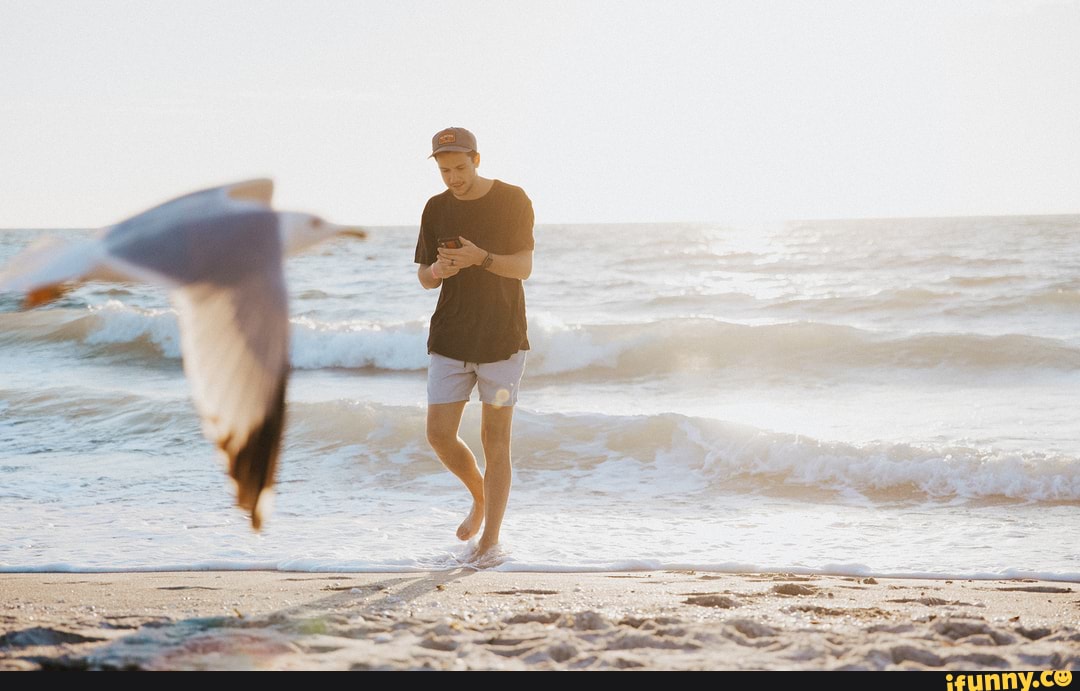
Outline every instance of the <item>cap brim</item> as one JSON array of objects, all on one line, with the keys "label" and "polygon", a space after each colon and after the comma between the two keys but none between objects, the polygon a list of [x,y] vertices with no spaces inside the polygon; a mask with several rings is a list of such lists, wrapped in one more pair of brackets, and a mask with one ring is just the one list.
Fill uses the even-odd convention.
[{"label": "cap brim", "polygon": [[439,153],[452,152],[460,152],[467,153],[472,151],[472,148],[456,146],[444,146],[434,151],[430,154],[428,158],[433,157]]}]

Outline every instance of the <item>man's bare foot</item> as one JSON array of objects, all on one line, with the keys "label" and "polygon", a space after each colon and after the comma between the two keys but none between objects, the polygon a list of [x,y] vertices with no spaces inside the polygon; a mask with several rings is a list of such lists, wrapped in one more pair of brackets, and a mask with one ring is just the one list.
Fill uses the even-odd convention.
[{"label": "man's bare foot", "polygon": [[465,564],[474,569],[484,569],[493,568],[500,565],[506,560],[506,556],[500,547],[498,543],[488,546],[479,544],[463,558]]},{"label": "man's bare foot", "polygon": [[462,541],[467,541],[479,533],[483,523],[485,512],[483,504],[474,501],[471,512],[461,524],[457,530],[456,534],[458,539]]}]

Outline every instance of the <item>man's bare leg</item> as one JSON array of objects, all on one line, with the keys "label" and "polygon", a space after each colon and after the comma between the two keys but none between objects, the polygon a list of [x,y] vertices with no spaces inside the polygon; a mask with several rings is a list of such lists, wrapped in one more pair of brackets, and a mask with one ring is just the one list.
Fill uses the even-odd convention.
[{"label": "man's bare leg", "polygon": [[432,404],[428,405],[427,428],[427,440],[443,464],[465,484],[473,499],[473,508],[457,530],[458,540],[467,541],[479,532],[485,517],[485,480],[478,470],[476,459],[470,448],[458,435],[459,428],[466,401],[445,404]]},{"label": "man's bare leg", "polygon": [[478,542],[474,556],[482,556],[498,544],[501,525],[505,511],[511,486],[512,473],[511,460],[511,435],[513,406],[496,406],[484,403],[482,411],[481,435],[485,457],[485,472],[483,477],[484,493],[486,504],[484,531]]}]

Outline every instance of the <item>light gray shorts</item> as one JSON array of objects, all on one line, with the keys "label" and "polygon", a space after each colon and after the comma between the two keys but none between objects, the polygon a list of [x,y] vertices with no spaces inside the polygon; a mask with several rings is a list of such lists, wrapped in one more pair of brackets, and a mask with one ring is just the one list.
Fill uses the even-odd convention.
[{"label": "light gray shorts", "polygon": [[525,368],[527,351],[521,350],[506,360],[488,363],[474,363],[451,359],[431,352],[428,373],[428,405],[470,401],[472,389],[478,385],[480,400],[484,403],[500,406],[511,406],[516,405],[519,385]]}]

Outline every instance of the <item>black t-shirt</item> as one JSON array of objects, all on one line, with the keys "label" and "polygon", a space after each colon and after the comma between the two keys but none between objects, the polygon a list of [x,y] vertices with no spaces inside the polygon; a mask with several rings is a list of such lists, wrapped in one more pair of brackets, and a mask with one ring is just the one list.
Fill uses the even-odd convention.
[{"label": "black t-shirt", "polygon": [[[428,351],[454,359],[477,363],[494,362],[506,359],[520,350],[528,350],[524,288],[521,280],[503,277],[472,265],[442,282],[438,303],[430,321]],[[462,236],[492,254],[507,255],[534,248],[533,228],[534,216],[531,201],[521,188],[494,179],[491,189],[482,197],[474,200],[459,200],[448,190],[429,199],[424,209],[414,260],[419,264],[432,264],[437,260],[438,238]]]}]

